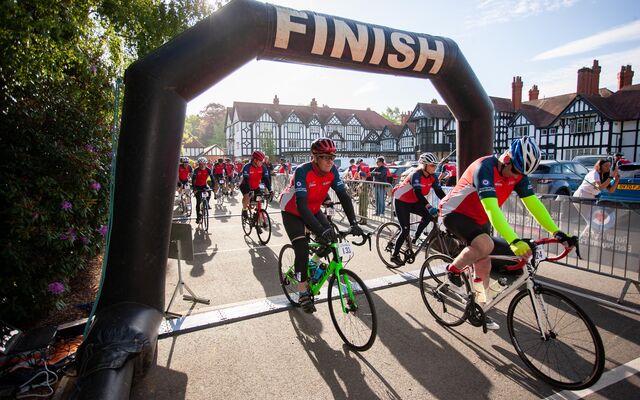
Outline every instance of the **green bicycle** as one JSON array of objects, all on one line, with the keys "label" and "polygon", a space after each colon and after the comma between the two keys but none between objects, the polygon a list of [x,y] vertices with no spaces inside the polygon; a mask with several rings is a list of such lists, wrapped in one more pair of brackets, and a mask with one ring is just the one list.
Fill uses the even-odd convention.
[{"label": "green bicycle", "polygon": [[[330,315],[333,323],[341,339],[352,349],[358,351],[368,350],[374,343],[377,331],[377,317],[375,307],[368,289],[362,280],[353,271],[343,268],[353,256],[353,251],[350,242],[344,239],[351,231],[338,232],[338,241],[328,245],[309,242],[309,255],[317,253],[323,255],[319,262],[318,268],[327,268],[319,279],[315,281],[311,279],[316,272],[308,268],[309,283],[312,296],[318,296],[325,282],[329,282],[327,294]],[[296,277],[294,265],[295,255],[292,244],[287,244],[282,249],[279,256],[279,279],[285,295],[294,306],[299,307],[298,299],[299,295],[297,290],[299,281]],[[370,240],[371,233],[363,235],[361,242],[352,242],[359,247]]]}]

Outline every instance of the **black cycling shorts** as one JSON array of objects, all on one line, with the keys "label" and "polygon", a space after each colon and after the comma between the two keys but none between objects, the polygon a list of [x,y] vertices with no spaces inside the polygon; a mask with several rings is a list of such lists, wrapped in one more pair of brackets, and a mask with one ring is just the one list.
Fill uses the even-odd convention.
[{"label": "black cycling shorts", "polygon": [[463,214],[455,212],[447,213],[443,218],[443,223],[447,230],[459,239],[464,241],[469,246],[474,239],[482,234],[490,235],[491,230],[491,226],[488,222],[483,225],[479,225],[469,217]]}]

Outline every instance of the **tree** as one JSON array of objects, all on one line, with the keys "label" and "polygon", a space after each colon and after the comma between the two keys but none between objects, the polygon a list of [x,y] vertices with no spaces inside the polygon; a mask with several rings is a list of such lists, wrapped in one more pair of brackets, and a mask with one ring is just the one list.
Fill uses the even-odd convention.
[{"label": "tree", "polygon": [[5,266],[0,277],[0,315],[16,324],[31,321],[53,304],[60,305],[70,279],[94,256],[102,251],[108,222],[108,206],[111,169],[114,96],[113,84],[130,61],[159,46],[209,13],[210,9],[205,0],[64,0],[49,2],[38,0],[5,1],[0,9],[0,151],[3,162],[0,166],[0,215],[6,227],[0,234],[3,250],[0,254],[0,265]]},{"label": "tree", "polygon": [[224,129],[226,114],[226,106],[216,103],[210,103],[199,112],[197,116],[192,115],[188,116],[185,125],[183,136],[183,142],[187,142],[191,137],[195,137],[206,146],[217,144],[222,148],[226,148],[226,141]]},{"label": "tree", "polygon": [[387,107],[385,111],[381,114],[384,118],[393,123],[397,125],[401,123],[401,120],[400,111],[398,107],[394,107],[393,109],[389,107]]}]

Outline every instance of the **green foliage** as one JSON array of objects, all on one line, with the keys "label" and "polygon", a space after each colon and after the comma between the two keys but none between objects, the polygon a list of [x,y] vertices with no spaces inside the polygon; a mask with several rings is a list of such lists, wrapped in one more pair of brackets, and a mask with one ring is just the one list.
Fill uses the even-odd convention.
[{"label": "green foliage", "polygon": [[398,107],[394,107],[393,110],[391,107],[387,107],[385,111],[381,115],[386,119],[391,122],[395,124],[400,124],[401,122],[401,115],[400,111]]},{"label": "green foliage", "polygon": [[0,155],[3,160],[0,170],[0,213],[4,227],[0,232],[2,247],[0,251],[0,317],[18,324],[27,323],[53,307],[60,307],[68,290],[68,283],[89,259],[102,251],[108,216],[109,188],[114,97],[112,84],[132,59],[148,52],[182,31],[211,11],[204,0],[121,0],[60,0],[47,2],[39,0],[10,0],[0,3]]},{"label": "green foliage", "polygon": [[224,150],[227,145],[225,137],[224,127],[226,114],[226,106],[216,103],[210,103],[196,115],[190,115],[186,118],[183,136],[183,143],[188,143],[192,138],[196,138],[206,146],[217,144]]}]

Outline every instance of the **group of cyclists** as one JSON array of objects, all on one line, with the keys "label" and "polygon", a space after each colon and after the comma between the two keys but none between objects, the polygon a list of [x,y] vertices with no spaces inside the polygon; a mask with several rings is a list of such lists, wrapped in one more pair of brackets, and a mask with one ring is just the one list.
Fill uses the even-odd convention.
[{"label": "group of cyclists", "polygon": [[[447,267],[447,279],[452,290],[464,290],[460,275],[466,266],[473,265],[478,276],[487,290],[491,265],[489,255],[496,251],[513,254],[519,257],[530,257],[532,253],[530,246],[519,238],[502,213],[501,207],[512,192],[516,192],[526,208],[542,228],[567,247],[577,245],[577,237],[568,235],[560,230],[541,201],[536,197],[527,175],[535,171],[541,159],[541,153],[534,138],[526,136],[513,140],[509,149],[499,156],[489,155],[475,160],[459,178],[451,191],[445,196],[435,172],[440,161],[433,153],[424,153],[419,158],[419,166],[406,176],[393,190],[395,212],[401,228],[401,237],[394,247],[392,261],[398,264],[403,263],[398,256],[403,241],[410,235],[409,225],[410,213],[424,217],[413,240],[418,238],[428,223],[435,217],[440,216],[446,229],[466,245]],[[329,244],[337,240],[336,233],[320,209],[330,189],[334,190],[349,222],[352,235],[364,235],[358,223],[352,200],[334,163],[337,150],[334,141],[329,138],[319,138],[310,145],[311,161],[298,166],[286,188],[280,196],[280,206],[284,228],[295,251],[295,269],[299,283],[299,302],[304,312],[311,313],[316,310],[307,283],[308,247],[309,238],[304,229],[309,229],[318,243]],[[242,167],[240,189],[243,195],[242,207],[244,216],[249,204],[249,193],[257,190],[262,182],[267,193],[271,191],[270,172],[264,165],[265,154],[258,150],[253,153],[250,161]],[[223,166],[212,173],[206,166],[206,159],[198,159],[199,167],[191,174],[193,186],[196,190],[206,185],[206,181],[210,176],[214,181],[218,170],[225,176],[226,170]],[[428,203],[427,196],[432,189],[441,200],[437,208]],[[499,329],[498,324],[487,316],[487,329]],[[183,184],[189,175],[181,170],[180,180]],[[491,226],[499,234],[500,238],[490,236]]]}]

